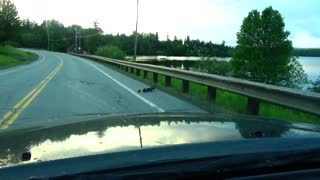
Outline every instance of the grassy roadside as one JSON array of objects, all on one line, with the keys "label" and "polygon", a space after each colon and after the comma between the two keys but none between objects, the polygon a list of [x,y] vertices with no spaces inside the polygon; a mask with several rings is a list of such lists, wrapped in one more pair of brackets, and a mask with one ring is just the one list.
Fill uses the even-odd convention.
[{"label": "grassy roadside", "polygon": [[19,65],[27,64],[32,62],[38,58],[39,57],[35,54],[28,52],[23,51],[18,49],[11,46],[5,45],[7,46],[0,46],[0,69],[3,69]]},{"label": "grassy roadside", "polygon": [[[279,119],[311,124],[320,125],[320,117],[306,113],[287,108],[277,105],[266,102],[261,102],[259,110],[259,116]],[[246,113],[247,101],[247,97],[243,96],[233,93],[221,90],[217,90],[216,102],[215,103],[219,106],[224,108],[227,110],[241,114]],[[190,94],[198,99],[202,100],[206,100],[207,90],[206,86],[199,84],[190,82]]]},{"label": "grassy roadside", "polygon": [[[182,81],[178,79],[172,78],[170,87],[165,87],[165,76],[158,74],[158,82],[157,86],[159,89],[172,94],[181,98],[185,98],[189,100],[195,104],[206,109],[207,110],[215,112],[235,113],[244,114],[246,111],[247,102],[247,98],[243,96],[233,93],[221,90],[217,90],[216,101],[212,102],[207,101],[207,87],[203,85],[197,83],[189,82],[189,93],[182,93],[181,90],[182,85]],[[265,102],[260,103],[259,116],[264,117],[273,118],[291,121],[296,122],[312,124],[316,125],[320,125],[320,117],[306,113],[287,108],[277,105]],[[140,76],[136,76],[135,73],[129,73],[109,65],[105,64],[106,66],[129,76],[133,78],[144,82],[151,85],[152,83],[152,73],[148,73],[146,79],[143,78],[143,74],[144,73],[140,72]]]}]

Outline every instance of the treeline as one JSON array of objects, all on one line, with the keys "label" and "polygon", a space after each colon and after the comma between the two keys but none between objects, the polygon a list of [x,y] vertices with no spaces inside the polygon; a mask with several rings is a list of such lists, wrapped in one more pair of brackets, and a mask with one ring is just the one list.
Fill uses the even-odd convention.
[{"label": "treeline", "polygon": [[[261,12],[254,10],[249,12],[248,16],[244,18],[240,30],[237,34],[237,45],[234,49],[225,45],[225,41],[219,44],[197,40],[193,40],[188,37],[181,39],[176,38],[172,39],[160,40],[157,33],[142,33],[138,34],[138,55],[156,55],[179,56],[223,57],[232,56],[230,63],[219,63],[206,60],[199,63],[194,70],[240,78],[258,82],[300,89],[304,87],[308,82],[307,75],[304,71],[301,65],[293,55],[303,56],[315,56],[320,50],[316,49],[293,49],[291,40],[288,39],[289,32],[284,30],[285,26],[282,15],[271,7],[268,7]],[[15,5],[9,0],[0,0],[0,44],[10,44],[19,47],[45,49],[64,52],[73,50],[106,56],[122,57],[125,55],[133,55],[133,48],[135,37],[133,32],[131,35],[119,34],[104,34],[97,21],[92,28],[85,28],[75,25],[66,27],[61,23],[55,20],[44,21],[40,24],[27,20],[20,20]],[[318,87],[320,80],[313,84],[314,87]],[[82,48],[76,50],[75,44],[78,44]],[[79,38],[75,39],[75,33]],[[269,22],[273,22],[271,27]]]},{"label": "treeline", "polygon": [[[104,34],[96,21],[93,28],[84,28],[75,25],[66,27],[61,23],[55,20],[44,21],[40,24],[27,20],[22,20],[19,27],[19,32],[17,36],[9,40],[9,43],[18,46],[28,48],[48,49],[55,51],[65,52],[75,48],[75,31],[76,27],[78,31],[78,44],[81,44],[81,50],[92,54],[96,52],[99,47],[108,45],[117,46],[121,49],[128,55],[134,55],[133,46],[135,37],[133,32],[131,35],[121,34]],[[225,41],[219,44],[197,40],[192,40],[188,35],[184,40],[176,38],[173,39],[159,40],[158,33],[138,33],[138,55],[156,55],[179,56],[205,56],[226,57],[230,55],[232,48],[225,45]]]},{"label": "treeline", "polygon": [[298,48],[294,49],[294,55],[296,56],[300,56],[315,57],[320,57],[320,48]]},{"label": "treeline", "polygon": [[[0,0],[0,45],[9,44],[18,47],[43,49],[47,49],[53,51],[57,51],[64,52],[76,49],[76,44],[81,47],[81,51],[85,51],[91,53],[96,53],[98,48],[112,45],[118,47],[128,55],[134,55],[133,47],[135,38],[134,33],[130,35],[120,34],[104,34],[98,23],[94,21],[94,26],[91,28],[85,28],[75,25],[69,26],[65,26],[57,20],[46,20],[39,24],[28,19],[26,20],[21,20],[18,15],[18,12],[14,4],[9,0]],[[197,40],[193,40],[188,37],[182,40],[175,37],[174,39],[159,40],[158,33],[138,33],[138,55],[156,55],[179,56],[210,56],[225,57],[230,55],[231,48],[225,45],[225,41],[219,44]],[[75,38],[77,33],[77,38]]]},{"label": "treeline", "polygon": [[[65,27],[63,24],[55,20],[51,20],[45,21],[40,24],[31,21],[27,19],[28,20],[21,20],[19,26],[15,29],[10,30],[10,32],[17,31],[16,36],[9,35],[10,39],[3,39],[2,41],[6,40],[6,43],[16,46],[29,48],[48,49],[48,45],[50,50],[64,52],[74,49],[75,41],[75,29],[78,28],[82,38],[77,38],[80,42],[82,50],[94,54],[99,47],[108,45],[117,46],[121,49],[128,55],[133,55],[134,33],[130,35],[122,34],[104,34],[97,22],[94,22],[94,26],[91,28],[84,28],[74,25]],[[172,40],[168,38],[165,40],[159,40],[158,33],[138,33],[138,55],[155,55],[178,56],[193,56],[216,57],[230,57],[234,49],[231,47],[226,45],[224,41],[220,44],[212,43],[211,41],[207,42],[198,40],[193,40],[188,36],[183,40],[176,37]],[[309,56],[320,57],[320,48],[294,48],[292,53],[296,56]],[[48,40],[51,42],[48,44]]]}]

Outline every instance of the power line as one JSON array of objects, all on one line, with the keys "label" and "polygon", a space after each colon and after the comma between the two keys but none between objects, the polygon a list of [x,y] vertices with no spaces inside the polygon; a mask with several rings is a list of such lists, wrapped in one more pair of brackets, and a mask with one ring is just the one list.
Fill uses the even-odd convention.
[{"label": "power line", "polygon": [[[56,42],[68,40],[74,39],[74,37],[69,37],[71,38],[66,38],[54,40],[51,39],[50,41],[52,42]],[[98,35],[101,35],[103,33],[101,32],[93,34],[90,35],[86,35],[86,36],[81,35],[81,38],[86,38]]]},{"label": "power line", "polygon": [[70,38],[66,38],[54,40],[49,40],[52,42],[56,42],[68,40],[74,39],[74,37]]},{"label": "power line", "polygon": [[84,36],[81,36],[81,38],[85,38],[94,36],[99,35],[103,34],[101,33],[103,32],[98,32],[98,33]]},{"label": "power line", "polygon": [[241,0],[233,0],[235,1],[224,2],[226,3],[217,4],[216,6],[222,6],[234,3],[239,1]]}]

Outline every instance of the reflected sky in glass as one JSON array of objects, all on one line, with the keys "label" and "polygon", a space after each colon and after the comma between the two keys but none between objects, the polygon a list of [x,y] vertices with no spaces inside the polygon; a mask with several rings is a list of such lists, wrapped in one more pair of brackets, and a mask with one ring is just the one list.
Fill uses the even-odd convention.
[{"label": "reflected sky in glass", "polygon": [[[60,142],[54,142],[50,140],[46,140],[38,145],[30,146],[30,150],[33,154],[31,162],[40,160],[42,161],[56,159],[57,157],[61,158],[72,157],[101,153],[122,151],[140,149],[140,140],[139,131],[137,127],[131,125],[127,127],[117,127],[109,128],[104,131],[89,132],[83,135],[72,135],[64,141]],[[164,145],[175,144],[195,143],[202,142],[215,141],[231,139],[242,139],[237,129],[235,129],[235,124],[230,122],[215,122],[193,123],[188,124],[184,122],[181,122],[168,124],[168,122],[161,122],[159,126],[153,126],[149,125],[140,127],[143,147],[145,148]]]}]

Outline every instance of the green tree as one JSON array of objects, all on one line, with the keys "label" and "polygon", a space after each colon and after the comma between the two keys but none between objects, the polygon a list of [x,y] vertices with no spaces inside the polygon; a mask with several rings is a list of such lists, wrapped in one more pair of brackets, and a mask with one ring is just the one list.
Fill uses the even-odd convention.
[{"label": "green tree", "polygon": [[250,12],[248,16],[244,18],[243,23],[240,30],[237,34],[237,44],[231,62],[233,66],[233,76],[260,82],[291,87],[301,87],[307,82],[306,75],[303,70],[302,67],[293,55],[293,50],[292,43],[288,38],[290,33],[284,30],[285,26],[282,15],[271,7],[268,7],[261,12],[254,10]]},{"label": "green tree", "polygon": [[231,75],[232,67],[229,61],[219,61],[215,59],[206,58],[202,58],[200,61],[196,61],[192,67],[193,70],[196,71],[207,73],[220,75],[225,76],[229,76]]},{"label": "green tree", "polygon": [[94,23],[93,28],[90,28],[82,31],[82,33],[84,40],[84,48],[90,52],[91,53],[93,53],[97,51],[98,47],[102,46],[102,38],[103,30],[99,27],[99,23],[96,21],[94,21]]},{"label": "green tree", "polygon": [[21,23],[19,31],[19,38],[16,40],[18,44],[19,44],[23,47],[28,48],[43,48],[41,49],[47,48],[47,31],[45,26],[39,25],[35,22],[29,21],[29,19],[25,20],[22,20]]},{"label": "green tree", "polygon": [[16,37],[17,39],[17,34],[19,26],[20,21],[19,23],[18,13],[16,8],[14,4],[9,0],[0,0],[0,43],[4,42],[5,41],[15,40]]},{"label": "green tree", "polygon": [[121,60],[125,60],[126,56],[126,55],[119,47],[115,46],[102,46],[104,47],[99,47],[95,54],[101,56],[109,58],[117,59]]},{"label": "green tree", "polygon": [[299,62],[296,57],[292,57],[289,59],[289,63],[287,67],[289,73],[283,74],[283,76],[279,78],[281,80],[278,82],[274,84],[277,85],[293,88],[300,89],[301,89],[305,87],[305,86],[308,82],[308,77],[304,70],[302,66]]},{"label": "green tree", "polygon": [[56,51],[65,52],[70,44],[70,42],[66,36],[66,29],[63,24],[56,20],[49,20],[47,21],[46,22],[47,26],[47,30],[50,35],[50,49],[54,51]]},{"label": "green tree", "polygon": [[311,82],[312,86],[312,87],[309,88],[310,91],[311,89],[311,91],[320,93],[320,75],[316,81]]}]

